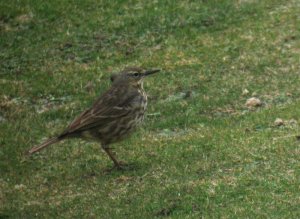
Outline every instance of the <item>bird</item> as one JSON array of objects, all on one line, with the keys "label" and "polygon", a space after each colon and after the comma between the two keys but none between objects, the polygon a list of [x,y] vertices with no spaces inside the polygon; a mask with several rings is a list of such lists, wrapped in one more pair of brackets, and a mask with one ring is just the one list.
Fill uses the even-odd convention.
[{"label": "bird", "polygon": [[66,139],[77,138],[96,141],[100,143],[102,148],[113,162],[115,167],[122,169],[123,164],[117,159],[110,146],[112,144],[121,141],[126,138],[141,124],[144,119],[145,112],[147,107],[147,95],[143,87],[144,78],[160,71],[160,69],[146,69],[139,67],[127,67],[118,73],[112,74],[110,78],[112,83],[109,89],[107,90],[95,100],[91,107],[82,112],[79,116],[74,119],[61,134],[51,138],[40,144],[33,147],[28,151],[29,155],[33,154],[51,145]]}]

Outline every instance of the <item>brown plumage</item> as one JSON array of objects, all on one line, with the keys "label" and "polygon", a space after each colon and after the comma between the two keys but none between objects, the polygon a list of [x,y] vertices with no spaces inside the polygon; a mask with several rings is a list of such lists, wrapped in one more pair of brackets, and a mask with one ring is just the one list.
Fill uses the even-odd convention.
[{"label": "brown plumage", "polygon": [[147,105],[147,97],[143,87],[143,78],[159,71],[158,69],[146,70],[136,67],[130,67],[117,74],[111,76],[112,86],[98,98],[92,106],[80,114],[61,134],[56,137],[51,138],[41,144],[36,146],[29,150],[29,154],[32,154],[50,145],[58,142],[67,138],[84,138],[93,139],[101,143],[101,146],[113,161],[116,167],[120,167],[120,164],[112,153],[109,145],[125,138],[143,121],[144,115]]}]

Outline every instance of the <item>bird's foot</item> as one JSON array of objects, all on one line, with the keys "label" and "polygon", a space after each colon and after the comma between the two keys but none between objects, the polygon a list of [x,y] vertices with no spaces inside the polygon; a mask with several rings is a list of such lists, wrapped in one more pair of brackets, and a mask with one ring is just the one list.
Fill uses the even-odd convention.
[{"label": "bird's foot", "polygon": [[129,164],[122,161],[118,161],[118,163],[114,163],[114,167],[112,168],[119,170],[126,170],[131,166]]},{"label": "bird's foot", "polygon": [[128,163],[118,161],[117,165],[116,162],[113,167],[109,168],[108,167],[105,171],[104,169],[104,172],[109,173],[113,171],[123,171],[121,172],[125,171],[136,170],[137,168],[135,164],[131,163],[128,164]]}]

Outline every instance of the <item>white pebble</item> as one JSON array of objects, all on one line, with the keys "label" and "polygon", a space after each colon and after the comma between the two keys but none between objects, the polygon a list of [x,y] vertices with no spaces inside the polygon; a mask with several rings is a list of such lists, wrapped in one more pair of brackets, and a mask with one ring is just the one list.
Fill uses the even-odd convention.
[{"label": "white pebble", "polygon": [[257,107],[262,105],[262,104],[261,100],[255,97],[251,97],[253,98],[249,98],[246,102],[246,104],[245,102],[246,107],[252,108],[250,107]]}]

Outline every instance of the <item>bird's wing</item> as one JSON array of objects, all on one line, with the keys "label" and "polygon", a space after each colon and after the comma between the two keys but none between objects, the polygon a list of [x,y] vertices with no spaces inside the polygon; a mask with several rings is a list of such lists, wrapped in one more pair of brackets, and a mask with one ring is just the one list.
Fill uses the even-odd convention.
[{"label": "bird's wing", "polygon": [[68,127],[62,134],[63,135],[71,134],[71,133],[84,131],[98,126],[101,127],[118,118],[123,117],[131,113],[133,109],[130,106],[130,104],[134,99],[137,95],[136,91],[131,91],[129,92],[124,89],[118,88],[120,89],[110,89],[105,93],[98,99],[96,101],[91,108],[88,109],[81,113]]}]

